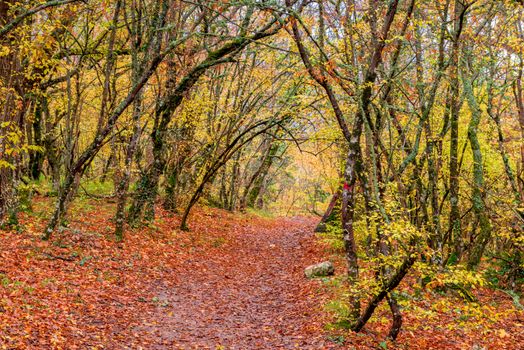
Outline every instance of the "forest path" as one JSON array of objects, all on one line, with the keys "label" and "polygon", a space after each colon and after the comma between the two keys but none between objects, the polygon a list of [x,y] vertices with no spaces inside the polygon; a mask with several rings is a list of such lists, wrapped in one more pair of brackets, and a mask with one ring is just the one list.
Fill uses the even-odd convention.
[{"label": "forest path", "polygon": [[167,290],[160,287],[158,298],[160,305],[143,331],[156,336],[157,341],[152,348],[157,349],[318,349],[334,348],[334,344],[326,339],[320,330],[322,321],[315,321],[315,311],[319,309],[313,296],[314,283],[306,280],[303,274],[304,267],[315,262],[315,251],[312,232],[316,221],[309,218],[285,218],[263,224],[246,222],[229,228],[229,236],[219,253],[209,254],[185,261],[181,269],[177,269],[178,278],[174,289]]}]

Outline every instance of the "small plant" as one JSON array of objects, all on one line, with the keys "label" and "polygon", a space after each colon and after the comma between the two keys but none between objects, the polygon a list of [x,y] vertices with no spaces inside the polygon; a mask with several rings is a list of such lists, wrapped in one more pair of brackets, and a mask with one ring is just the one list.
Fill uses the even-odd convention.
[{"label": "small plant", "polygon": [[340,300],[330,300],[325,306],[326,311],[327,311],[333,315],[334,321],[327,326],[328,329],[343,329],[345,330],[350,329],[351,325],[350,319],[351,311],[349,305]]},{"label": "small plant", "polygon": [[218,248],[222,246],[226,243],[226,239],[222,237],[219,237],[212,240],[211,244],[214,248]]},{"label": "small plant", "polygon": [[344,243],[341,228],[336,225],[327,224],[326,227],[326,232],[317,234],[321,239],[321,241],[327,245],[333,253],[338,253],[344,251]]},{"label": "small plant", "polygon": [[484,276],[492,288],[518,290],[524,285],[524,264],[520,255],[521,254],[505,254],[501,253],[500,256],[493,257],[494,261],[492,265],[485,271]]},{"label": "small plant", "polygon": [[327,339],[334,343],[338,344],[339,345],[344,345],[345,341],[345,337],[342,335],[331,335],[327,336]]},{"label": "small plant", "polygon": [[17,188],[18,198],[18,207],[20,211],[27,212],[32,212],[33,210],[32,205],[33,189],[33,185],[29,184],[20,183]]}]

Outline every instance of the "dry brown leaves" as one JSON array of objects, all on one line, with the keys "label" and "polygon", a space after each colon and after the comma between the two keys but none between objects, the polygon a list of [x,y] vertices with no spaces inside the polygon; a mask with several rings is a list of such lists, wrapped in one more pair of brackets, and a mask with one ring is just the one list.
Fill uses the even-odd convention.
[{"label": "dry brown leaves", "polygon": [[[303,267],[324,260],[329,254],[316,240],[312,233],[316,220],[311,218],[266,219],[248,215],[234,215],[223,211],[205,208],[196,210],[191,219],[191,233],[178,231],[178,218],[161,211],[154,226],[128,232],[124,243],[117,243],[112,240],[112,204],[93,202],[75,208],[72,213],[69,228],[55,235],[50,242],[42,242],[39,238],[44,222],[35,215],[25,216],[23,220],[24,230],[20,233],[0,231],[0,349],[296,349],[330,349],[339,346],[328,339],[324,326],[329,319],[322,306],[329,296],[321,282],[306,280],[303,276]],[[446,324],[457,321],[443,310],[440,319],[423,320],[411,317],[407,311],[403,330],[396,345],[400,348],[438,349],[467,348],[476,343],[502,350],[523,341],[522,314],[508,313],[493,323],[493,331],[482,334],[447,329]],[[346,343],[344,348],[377,348],[387,329],[387,310],[382,308],[362,334],[343,333]],[[511,302],[509,297],[486,290],[479,296],[484,304],[493,305],[493,313],[502,312]],[[49,202],[39,198],[37,207],[44,213]],[[343,262],[338,261],[338,273],[343,273]]]}]

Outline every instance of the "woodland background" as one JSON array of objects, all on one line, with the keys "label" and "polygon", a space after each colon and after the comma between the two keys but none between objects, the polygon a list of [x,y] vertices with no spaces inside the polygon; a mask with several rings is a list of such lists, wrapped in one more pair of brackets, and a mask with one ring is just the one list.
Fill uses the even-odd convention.
[{"label": "woodland background", "polygon": [[[337,276],[322,282],[331,298],[324,309],[331,317],[324,322],[334,344],[363,331],[365,325],[390,312],[391,324],[377,335],[397,340],[406,314],[410,322],[420,322],[425,312],[419,303],[441,304],[440,314],[457,302],[461,311],[450,323],[472,322],[471,340],[496,336],[508,348],[522,340],[522,283],[524,279],[524,102],[524,3],[514,0],[210,0],[68,0],[26,1],[0,0],[0,196],[1,256],[0,343],[22,347],[24,337],[12,330],[16,313],[12,302],[35,286],[15,281],[22,272],[19,262],[29,263],[35,254],[64,265],[73,260],[79,269],[95,254],[73,253],[99,242],[103,251],[133,244],[133,254],[159,245],[162,239],[145,238],[151,230],[188,231],[188,237],[202,236],[203,211],[226,210],[236,215],[216,214],[225,223],[246,215],[256,222],[264,217],[305,215],[304,227],[312,231],[311,216],[318,217],[317,239],[332,260],[338,261]],[[39,274],[54,273],[62,267],[51,264]],[[93,236],[75,225],[92,225]],[[55,344],[73,339],[63,335]]]}]

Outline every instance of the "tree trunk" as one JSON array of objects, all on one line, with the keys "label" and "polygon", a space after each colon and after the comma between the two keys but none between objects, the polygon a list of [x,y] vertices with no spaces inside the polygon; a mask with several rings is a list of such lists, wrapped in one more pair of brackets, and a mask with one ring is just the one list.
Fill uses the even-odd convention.
[{"label": "tree trunk", "polygon": [[[18,222],[17,214],[18,210],[17,185],[19,158],[16,154],[19,153],[19,149],[24,141],[21,136],[23,128],[23,116],[25,112],[26,105],[24,96],[25,92],[22,63],[16,48],[12,48],[7,55],[0,56],[0,95],[2,100],[0,104],[0,198],[0,227],[6,226],[16,226]],[[14,4],[14,0],[0,1],[0,28],[13,19],[9,11],[10,7]],[[0,44],[15,46],[14,38],[6,38],[0,37]],[[8,134],[20,136],[17,141],[9,141]],[[22,108],[17,107],[17,103],[22,99]]]},{"label": "tree trunk", "polygon": [[[359,273],[359,268],[357,254],[357,248],[354,229],[355,193],[357,170],[357,164],[360,152],[360,139],[362,128],[362,117],[358,114],[353,130],[353,134],[349,144],[344,174],[344,182],[342,194],[341,220],[343,232],[343,238],[345,250],[345,256],[348,266],[348,275],[349,283],[353,284],[358,281]],[[360,301],[356,295],[350,296],[351,314],[352,319],[357,319],[360,313]]]},{"label": "tree trunk", "polygon": [[314,232],[326,232],[326,225],[327,223],[332,217],[333,212],[336,205],[341,195],[341,191],[337,190],[333,195],[327,208],[320,221],[316,227]]},{"label": "tree trunk", "polygon": [[473,210],[480,227],[480,231],[475,243],[469,256],[468,263],[468,268],[473,269],[479,264],[485,248],[491,237],[491,224],[485,209],[483,194],[484,190],[484,181],[483,158],[477,134],[482,113],[474,93],[471,79],[467,71],[469,67],[465,64],[462,76],[464,91],[471,113],[471,119],[468,128],[468,137],[473,157],[473,187],[472,200]]},{"label": "tree trunk", "polygon": [[280,146],[278,142],[273,142],[269,148],[267,155],[264,158],[260,167],[258,171],[252,187],[248,195],[246,203],[248,207],[254,207],[256,206],[260,208],[260,203],[257,204],[257,200],[262,196],[265,183],[266,179],[275,157],[277,153]]},{"label": "tree trunk", "polygon": [[451,100],[450,131],[450,172],[449,176],[450,194],[450,215],[449,222],[451,234],[454,246],[455,262],[459,261],[463,251],[463,243],[459,205],[459,181],[458,144],[459,116],[460,111],[459,92],[459,75],[458,71],[460,50],[460,37],[464,24],[465,9],[461,0],[456,0],[454,14],[454,40],[452,50],[450,78]]}]

